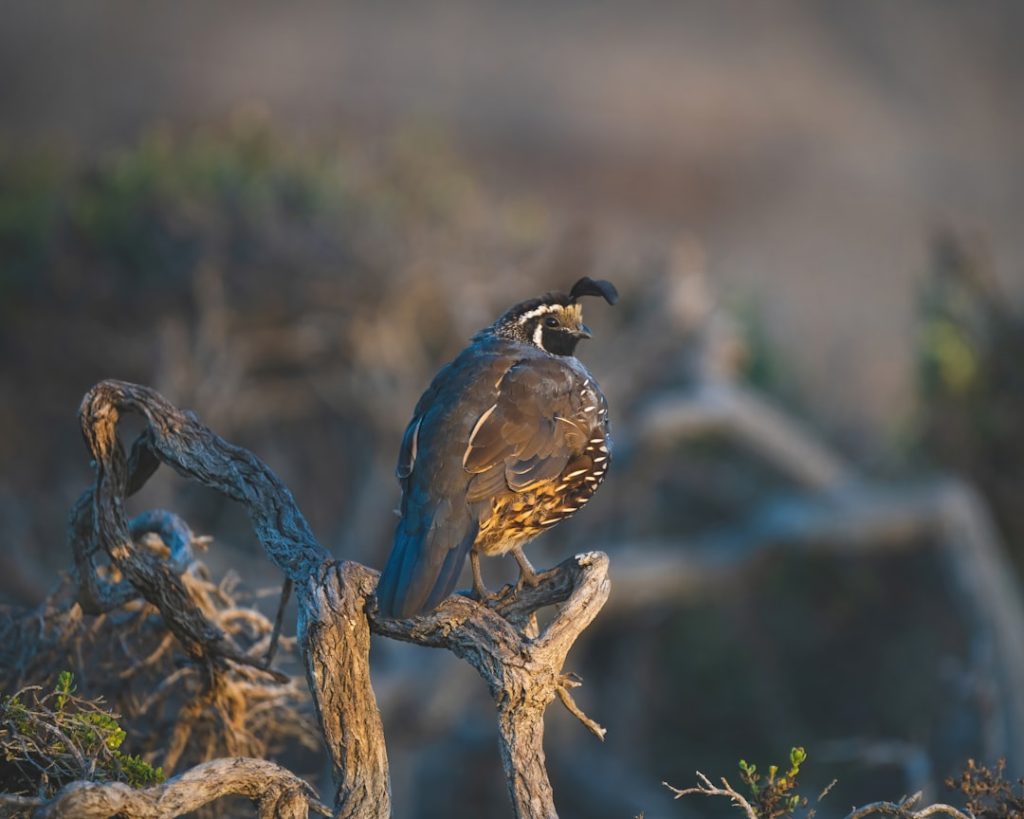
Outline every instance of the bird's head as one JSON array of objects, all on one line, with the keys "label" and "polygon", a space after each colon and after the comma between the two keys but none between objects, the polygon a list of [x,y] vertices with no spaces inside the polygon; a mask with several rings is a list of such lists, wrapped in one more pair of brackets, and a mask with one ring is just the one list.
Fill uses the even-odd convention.
[{"label": "bird's head", "polygon": [[582,322],[582,310],[578,300],[581,296],[601,296],[610,304],[615,304],[619,295],[611,282],[583,277],[574,284],[569,293],[553,292],[514,305],[495,321],[485,332],[500,337],[532,344],[554,355],[571,356],[580,340],[591,337],[590,329]]}]

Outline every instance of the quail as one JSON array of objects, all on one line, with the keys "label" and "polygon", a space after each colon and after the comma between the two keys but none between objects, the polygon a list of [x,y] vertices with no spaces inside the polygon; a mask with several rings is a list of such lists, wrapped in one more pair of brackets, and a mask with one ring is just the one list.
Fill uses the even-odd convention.
[{"label": "quail", "polygon": [[538,576],[523,552],[524,544],[586,505],[604,478],[611,457],[607,402],[595,380],[574,354],[579,341],[590,337],[578,302],[581,296],[599,296],[614,305],[618,295],[612,283],[583,277],[566,293],[554,292],[516,304],[472,338],[470,345],[439,371],[419,401],[402,438],[396,471],[402,490],[401,516],[395,532],[392,549],[376,590],[379,610],[384,617],[408,618],[432,610],[453,591],[468,554],[476,595],[483,600],[490,596],[482,580],[478,555],[499,555],[511,552],[520,566],[519,584],[537,585]]}]

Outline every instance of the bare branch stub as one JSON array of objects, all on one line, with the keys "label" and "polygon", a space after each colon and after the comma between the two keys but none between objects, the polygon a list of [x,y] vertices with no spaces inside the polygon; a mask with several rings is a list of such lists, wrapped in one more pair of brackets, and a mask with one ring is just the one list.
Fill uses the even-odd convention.
[{"label": "bare branch stub", "polygon": [[[74,570],[79,590],[79,602],[86,613],[98,614],[118,608],[139,595],[139,591],[127,581],[116,584],[110,584],[98,576],[95,560],[96,553],[101,547],[94,523],[94,507],[95,487],[89,487],[77,500],[73,506],[69,518],[69,543],[74,559]],[[151,447],[152,436],[148,428],[133,444],[126,467],[127,475],[125,490],[126,497],[136,493],[156,471],[160,464]]]},{"label": "bare branch stub", "polygon": [[[565,560],[528,594],[506,596],[492,609],[461,595],[450,597],[431,613],[407,620],[390,620],[377,617],[372,600],[379,573],[352,561],[325,567],[321,576],[300,589],[300,616],[300,636],[306,658],[307,674],[340,787],[336,807],[341,817],[389,816],[390,796],[381,719],[369,680],[369,632],[430,647],[446,648],[473,665],[485,680],[498,708],[502,761],[516,816],[531,819],[556,817],[543,749],[543,714],[548,704],[568,685],[561,671],[568,650],[604,604],[609,590],[606,555],[590,553]],[[537,639],[527,638],[510,620],[524,622],[536,609],[564,601],[560,613]],[[603,731],[577,708],[571,711],[596,733]]]}]

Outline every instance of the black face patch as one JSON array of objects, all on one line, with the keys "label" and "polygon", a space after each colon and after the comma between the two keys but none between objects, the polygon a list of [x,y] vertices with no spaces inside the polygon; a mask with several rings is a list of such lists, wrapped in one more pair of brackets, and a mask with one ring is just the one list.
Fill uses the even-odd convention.
[{"label": "black face patch", "polygon": [[541,338],[541,346],[547,351],[555,355],[570,356],[574,354],[574,350],[580,339],[578,335],[561,327],[551,328],[544,326]]}]

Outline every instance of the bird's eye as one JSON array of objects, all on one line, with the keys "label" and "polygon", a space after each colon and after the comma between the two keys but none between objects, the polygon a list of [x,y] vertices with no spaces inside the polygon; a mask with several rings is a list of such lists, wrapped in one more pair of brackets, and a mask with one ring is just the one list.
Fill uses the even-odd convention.
[{"label": "bird's eye", "polygon": [[558,319],[552,316],[548,316],[544,321],[545,326],[552,328],[558,327],[559,323]]}]

